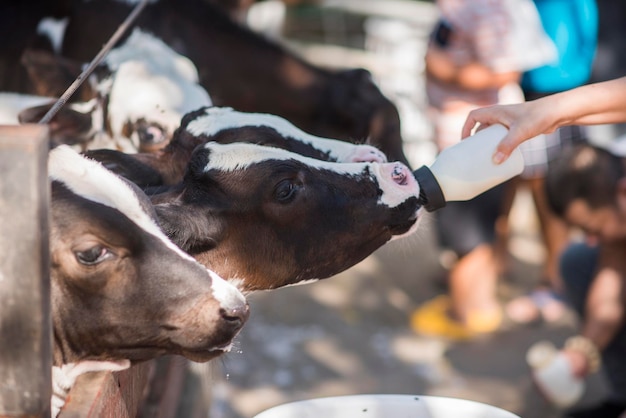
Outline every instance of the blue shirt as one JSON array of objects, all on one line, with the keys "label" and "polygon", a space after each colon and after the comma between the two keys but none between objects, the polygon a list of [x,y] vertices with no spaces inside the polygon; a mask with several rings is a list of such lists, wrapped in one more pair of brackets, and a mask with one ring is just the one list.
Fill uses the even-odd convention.
[{"label": "blue shirt", "polygon": [[598,19],[598,12],[595,0],[533,0],[537,8],[545,31],[555,44],[558,52],[558,61],[529,71],[523,74],[521,85],[524,90],[537,93],[552,93],[571,89],[586,83],[590,76],[597,45]]}]

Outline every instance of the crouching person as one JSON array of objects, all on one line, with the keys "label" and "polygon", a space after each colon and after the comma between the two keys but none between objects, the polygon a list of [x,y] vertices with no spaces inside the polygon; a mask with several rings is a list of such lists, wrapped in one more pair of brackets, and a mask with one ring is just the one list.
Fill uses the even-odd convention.
[{"label": "crouching person", "polygon": [[571,244],[561,256],[560,268],[569,300],[581,319],[579,333],[567,340],[559,353],[566,366],[561,369],[562,373],[576,380],[583,381],[602,366],[608,379],[611,393],[603,402],[589,407],[576,409],[576,402],[582,393],[566,389],[567,381],[563,376],[550,376],[535,369],[534,376],[539,388],[549,399],[562,406],[573,406],[565,416],[573,418],[594,417],[617,418],[626,412],[626,222],[626,158],[609,151],[588,145],[581,145],[564,152],[562,156],[549,170],[546,181],[546,189],[549,203],[556,214],[584,233],[585,240]]}]

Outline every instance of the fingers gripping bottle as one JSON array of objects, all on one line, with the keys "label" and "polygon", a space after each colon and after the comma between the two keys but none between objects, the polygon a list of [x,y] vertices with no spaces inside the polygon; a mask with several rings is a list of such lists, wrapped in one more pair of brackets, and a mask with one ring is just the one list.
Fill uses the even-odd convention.
[{"label": "fingers gripping bottle", "polygon": [[496,124],[486,128],[450,147],[443,150],[437,157],[430,167],[423,166],[413,172],[420,186],[420,200],[427,211],[431,212],[445,206],[447,201],[460,201],[469,200],[521,173],[524,168],[524,161],[520,150],[516,148],[507,160],[497,165],[491,160],[497,145],[509,130],[502,125]]}]

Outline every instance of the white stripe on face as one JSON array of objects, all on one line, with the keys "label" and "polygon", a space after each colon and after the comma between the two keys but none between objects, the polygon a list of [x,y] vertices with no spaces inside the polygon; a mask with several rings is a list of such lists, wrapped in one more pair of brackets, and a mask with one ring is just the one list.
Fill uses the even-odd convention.
[{"label": "white stripe on face", "polygon": [[292,138],[309,145],[321,151],[330,153],[332,157],[338,161],[344,161],[353,154],[356,145],[348,142],[333,139],[318,137],[307,133],[301,130],[282,117],[270,114],[238,112],[230,108],[213,107],[206,109],[206,116],[199,116],[187,125],[187,131],[196,136],[204,135],[211,136],[227,129],[238,128],[249,126],[258,127],[268,127],[274,129],[281,135],[288,138]]},{"label": "white stripe on face", "polygon": [[146,232],[158,238],[169,248],[177,252],[180,256],[193,261],[193,258],[181,250],[168,239],[148,213],[142,207],[135,192],[121,178],[104,168],[100,163],[82,156],[66,145],[57,147],[49,152],[48,167],[49,178],[63,183],[74,193],[84,198],[118,210]]},{"label": "white stripe on face", "polygon": [[281,149],[246,143],[240,143],[222,144],[210,142],[203,147],[211,151],[207,164],[204,169],[205,172],[213,169],[227,172],[237,170],[242,170],[251,165],[270,160],[297,160],[310,167],[317,169],[330,171],[343,176],[362,176],[369,167],[369,179],[378,183],[378,187],[383,191],[378,202],[389,207],[394,207],[402,203],[410,197],[419,195],[419,187],[416,181],[411,182],[412,186],[404,188],[395,184],[388,173],[383,172],[383,168],[402,163],[342,163],[328,162],[306,157]]},{"label": "white stripe on face", "polygon": [[223,279],[215,273],[209,270],[208,270],[212,280],[212,287],[213,295],[216,300],[220,301],[220,305],[225,308],[241,306],[245,304],[245,298],[241,292],[237,289],[236,285]]}]

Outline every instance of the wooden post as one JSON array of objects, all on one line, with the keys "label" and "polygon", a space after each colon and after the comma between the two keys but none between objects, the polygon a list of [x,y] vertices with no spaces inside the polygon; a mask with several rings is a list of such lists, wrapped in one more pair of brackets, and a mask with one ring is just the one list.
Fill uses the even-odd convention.
[{"label": "wooden post", "polygon": [[46,125],[23,125],[19,126],[0,126],[0,417],[48,417],[50,413],[51,381],[51,350],[52,344],[50,306],[49,254],[48,244],[49,232],[48,214],[49,190],[47,175],[48,129]]}]

